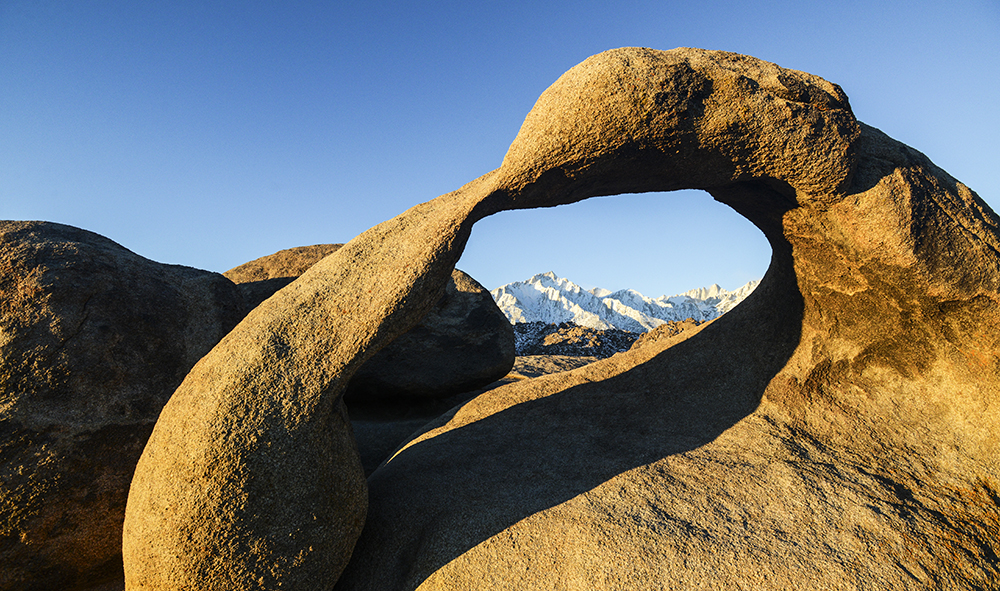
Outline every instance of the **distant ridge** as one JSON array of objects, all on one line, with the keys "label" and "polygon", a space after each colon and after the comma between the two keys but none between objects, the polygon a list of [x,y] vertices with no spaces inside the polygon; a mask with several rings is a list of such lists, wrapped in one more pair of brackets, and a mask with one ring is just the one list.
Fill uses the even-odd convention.
[{"label": "distant ridge", "polygon": [[651,299],[634,290],[627,289],[614,292],[600,287],[586,290],[569,280],[549,272],[535,275],[528,280],[506,284],[491,291],[492,296],[511,323],[537,322],[556,323],[568,322],[595,329],[617,329],[635,332],[646,332],[668,321],[681,321],[690,318],[700,321],[712,320],[730,310],[751,294],[760,281],[752,281],[734,291],[725,290],[717,284],[692,290],[681,294]]}]

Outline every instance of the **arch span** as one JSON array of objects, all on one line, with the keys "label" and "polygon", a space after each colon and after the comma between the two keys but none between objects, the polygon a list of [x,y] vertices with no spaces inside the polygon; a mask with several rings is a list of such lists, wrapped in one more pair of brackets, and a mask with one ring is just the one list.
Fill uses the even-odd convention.
[{"label": "arch span", "polygon": [[[1000,278],[998,219],[977,196],[913,150],[856,121],[843,91],[823,79],[744,56],[703,50],[623,48],[594,56],[567,72],[541,96],[498,169],[365,232],[255,310],[191,372],[162,413],[133,480],[125,526],[126,574],[130,587],[165,576],[246,586],[320,588],[338,578],[360,524],[362,486],[330,434],[344,382],[369,355],[417,322],[437,299],[477,220],[504,210],[559,205],[601,195],[700,187],[736,209],[769,237],[775,255],[764,284],[739,310],[684,341],[621,356],[563,378],[574,382],[549,393],[553,380],[504,389],[454,412],[443,424],[417,438],[372,477],[369,521],[339,588],[489,587],[551,588],[554,580],[607,588],[644,588],[647,581],[749,583],[772,589],[798,582],[899,581],[902,588],[927,575],[962,586],[984,585],[997,575],[997,441],[975,425],[997,425],[997,303]],[[459,487],[463,500],[483,494],[498,513],[452,512],[456,505],[447,488],[488,445],[482,437],[515,447],[531,487],[508,486],[495,474]],[[505,438],[504,431],[543,433],[545,416],[568,407],[571,432],[533,448],[531,438]],[[653,408],[660,421],[615,423]],[[488,458],[511,457],[499,446]],[[536,465],[521,461],[539,452]],[[588,558],[599,547],[610,554]]]}]

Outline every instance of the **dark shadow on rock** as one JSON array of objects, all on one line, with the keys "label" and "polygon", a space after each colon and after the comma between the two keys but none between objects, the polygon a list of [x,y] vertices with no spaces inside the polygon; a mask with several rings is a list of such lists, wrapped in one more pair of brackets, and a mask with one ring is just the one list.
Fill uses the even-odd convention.
[{"label": "dark shadow on rock", "polygon": [[437,570],[484,541],[528,517],[580,495],[625,472],[707,444],[755,410],[771,380],[783,368],[800,341],[804,305],[794,276],[790,244],[759,219],[754,221],[768,235],[773,251],[770,268],[758,289],[739,306],[692,337],[619,374],[536,397],[520,395],[521,402],[503,409],[502,396],[487,393],[468,404],[488,409],[494,396],[498,410],[474,410],[480,419],[407,446],[369,478],[370,509],[365,529],[337,589],[414,589]]},{"label": "dark shadow on rock", "polygon": [[268,279],[246,282],[237,284],[243,296],[246,303],[245,311],[248,312],[256,307],[265,300],[275,293],[289,284],[297,278],[295,277],[277,277]]}]

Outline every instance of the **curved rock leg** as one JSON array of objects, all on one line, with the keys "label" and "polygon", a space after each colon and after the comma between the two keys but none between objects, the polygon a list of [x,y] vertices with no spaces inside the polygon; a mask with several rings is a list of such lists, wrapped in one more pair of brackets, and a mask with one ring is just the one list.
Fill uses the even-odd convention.
[{"label": "curved rock leg", "polygon": [[727,316],[696,331],[561,375],[513,384],[478,397],[411,442],[371,477],[369,519],[339,589],[485,588],[653,588],[692,584],[776,588],[803,581],[842,587],[955,585],[984,586],[996,579],[998,508],[995,426],[998,370],[995,308],[1000,275],[996,218],[976,196],[915,152],[856,122],[841,89],[821,79],[741,55],[695,50],[619,49],[595,56],[566,73],[538,100],[499,170],[367,231],[256,310],[194,369],[163,412],[137,471],[126,517],[125,557],[129,587],[322,588],[336,581],[360,525],[363,484],[331,457],[331,429],[343,383],[367,356],[414,323],[438,297],[476,219],[506,209],[550,206],[624,192],[702,188],[739,211],[766,233],[774,252],[771,268],[755,294]]},{"label": "curved rock leg", "polygon": [[163,410],[135,472],[127,506],[123,546],[128,589],[223,589],[322,588],[330,586],[346,562],[363,523],[367,501],[364,477],[341,400],[342,389],[358,366],[382,346],[417,323],[439,298],[469,233],[469,213],[484,179],[439,200],[421,205],[364,233],[252,311],[229,335],[194,367]]}]

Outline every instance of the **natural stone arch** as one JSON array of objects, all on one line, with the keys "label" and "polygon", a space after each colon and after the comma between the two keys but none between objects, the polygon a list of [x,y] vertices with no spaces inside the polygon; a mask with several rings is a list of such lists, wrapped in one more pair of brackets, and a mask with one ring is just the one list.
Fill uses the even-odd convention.
[{"label": "natural stone arch", "polygon": [[[642,397],[659,388],[683,418],[697,416],[711,429],[692,442],[692,431],[657,432],[661,448],[644,456],[641,444],[624,450],[632,466],[594,487],[601,490],[635,474],[652,482],[670,482],[691,499],[738,498],[759,509],[748,482],[726,483],[725,463],[743,456],[781,468],[763,479],[803,495],[807,504],[828,488],[830,505],[800,507],[800,517],[831,519],[831,511],[864,500],[883,512],[856,522],[872,532],[822,530],[824,547],[808,547],[809,526],[788,525],[792,542],[759,560],[769,579],[727,561],[725,552],[760,550],[742,536],[711,531],[715,518],[667,504],[662,507],[719,540],[688,540],[707,552],[704,565],[687,572],[663,566],[687,551],[675,544],[655,551],[666,554],[621,570],[606,561],[583,570],[592,586],[729,577],[774,588],[802,579],[864,586],[866,580],[914,582],[924,575],[961,585],[984,585],[996,575],[997,438],[974,426],[997,424],[998,350],[995,309],[1000,281],[998,219],[975,195],[916,152],[855,121],[842,90],[819,78],[744,56],[690,49],[662,52],[628,47],[594,56],[565,74],[539,98],[499,169],[366,231],[259,307],[195,367],[164,410],[133,479],[125,527],[126,576],[130,589],[196,582],[199,588],[301,586],[319,589],[337,579],[360,527],[360,479],[346,467],[349,449],[334,459],[331,439],[350,441],[330,429],[345,381],[370,354],[417,322],[439,296],[476,220],[506,209],[552,206],[617,193],[700,187],[746,216],[767,235],[775,255],[761,288],[734,312],[681,342],[633,352],[552,380],[510,386],[468,404],[410,443],[372,477],[372,515],[341,586],[346,589],[462,585],[462,578],[541,589],[551,582],[517,575],[527,555],[498,549],[529,541],[542,557],[557,556],[522,523],[572,519],[573,503],[521,515],[517,528],[494,531],[495,524],[465,523],[461,534],[437,526],[450,508],[440,494],[414,512],[407,504],[437,482],[419,467],[434,460],[420,449],[461,454],[465,433],[513,408],[519,426],[530,403],[575,388],[603,397],[601,388]],[[706,344],[732,347],[756,364],[675,379],[679,355],[703,355]],[[683,467],[714,466],[701,473],[720,489],[696,495],[697,473]],[[838,555],[837,538],[865,547],[849,556]],[[899,545],[926,531],[934,541],[904,549]],[[586,470],[586,458],[562,457],[572,470]],[[401,506],[411,510],[411,521],[391,520]],[[887,514],[893,507],[915,517],[910,522]],[[274,489],[284,477],[296,484],[290,492]],[[503,520],[519,509],[509,498]],[[637,387],[634,375],[658,380]],[[762,326],[751,312],[770,314]],[[889,461],[905,452],[905,467]]]}]

